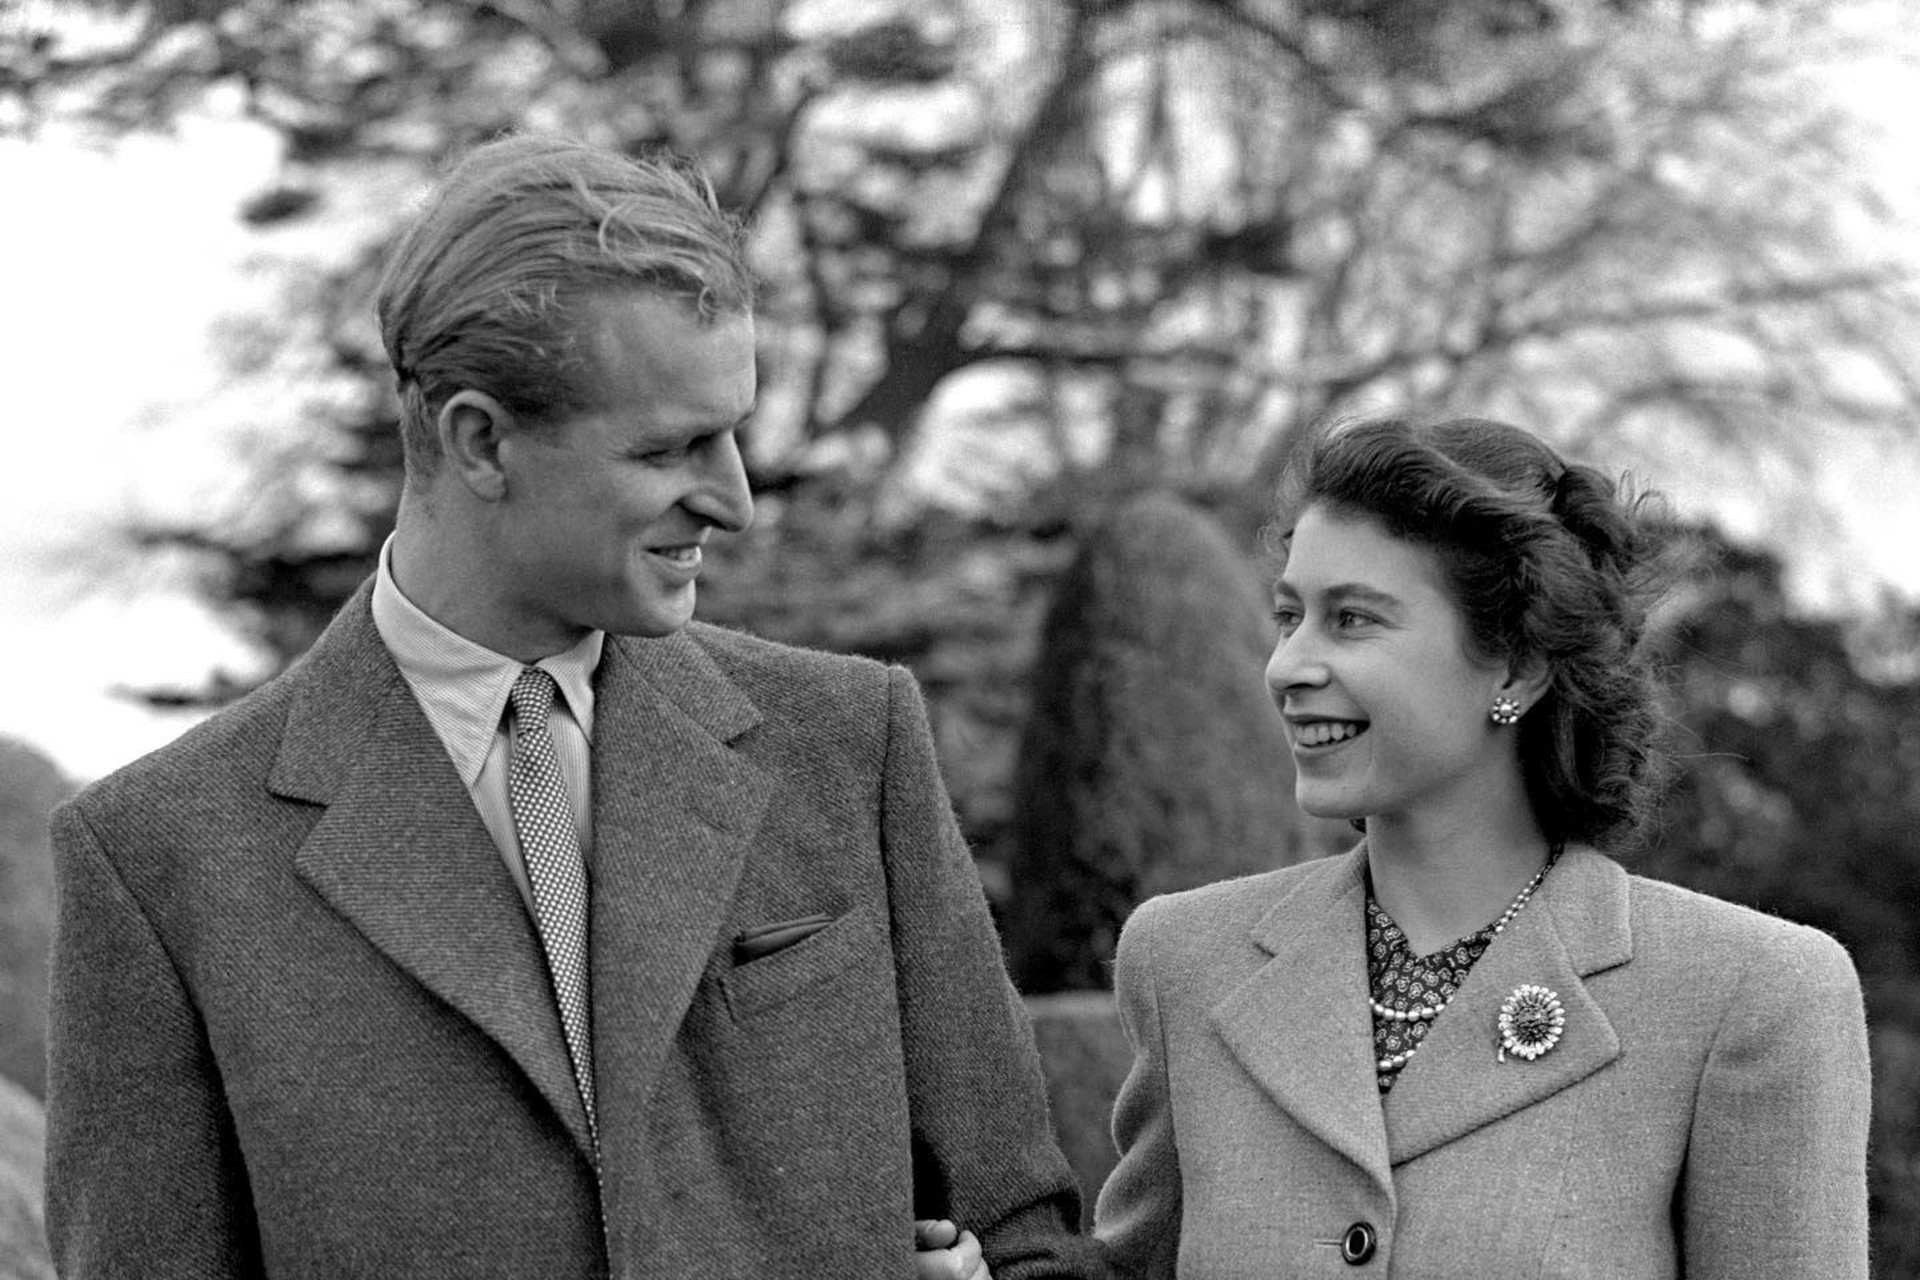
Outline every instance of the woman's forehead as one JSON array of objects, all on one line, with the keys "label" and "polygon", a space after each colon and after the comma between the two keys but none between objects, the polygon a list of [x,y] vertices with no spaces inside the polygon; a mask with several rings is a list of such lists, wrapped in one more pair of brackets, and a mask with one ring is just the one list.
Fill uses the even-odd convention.
[{"label": "woman's forehead", "polygon": [[1307,508],[1284,541],[1285,559],[1278,585],[1295,592],[1383,595],[1409,602],[1429,597],[1449,600],[1439,558],[1432,548],[1394,535],[1381,520],[1363,513],[1317,505]]}]

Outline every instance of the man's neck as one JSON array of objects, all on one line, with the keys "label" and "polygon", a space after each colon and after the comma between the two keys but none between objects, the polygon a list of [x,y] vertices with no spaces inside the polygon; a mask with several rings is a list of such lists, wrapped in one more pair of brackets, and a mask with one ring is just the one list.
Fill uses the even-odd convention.
[{"label": "man's neck", "polygon": [[409,602],[440,625],[490,650],[529,664],[577,645],[586,633],[519,635],[497,622],[508,612],[496,598],[498,576],[475,549],[484,545],[479,539],[450,527],[450,517],[432,511],[417,497],[402,495],[389,562],[395,585]]}]

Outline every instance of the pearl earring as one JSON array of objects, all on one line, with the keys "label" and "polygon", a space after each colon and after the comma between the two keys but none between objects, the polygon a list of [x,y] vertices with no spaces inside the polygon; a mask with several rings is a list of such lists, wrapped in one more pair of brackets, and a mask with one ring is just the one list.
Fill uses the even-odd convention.
[{"label": "pearl earring", "polygon": [[1518,701],[1505,695],[1495,698],[1490,711],[1490,718],[1497,726],[1512,726],[1521,719],[1521,707]]}]

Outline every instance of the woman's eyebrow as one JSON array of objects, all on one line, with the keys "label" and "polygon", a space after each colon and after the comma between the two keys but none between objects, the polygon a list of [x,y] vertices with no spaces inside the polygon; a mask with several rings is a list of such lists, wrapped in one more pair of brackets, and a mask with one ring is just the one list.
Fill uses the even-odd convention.
[{"label": "woman's eyebrow", "polygon": [[1345,602],[1361,602],[1384,608],[1399,608],[1402,604],[1400,598],[1390,593],[1363,583],[1352,582],[1335,584],[1327,589],[1326,593],[1329,597]]},{"label": "woman's eyebrow", "polygon": [[[1343,603],[1363,603],[1386,609],[1396,609],[1404,606],[1400,597],[1364,583],[1356,582],[1335,583],[1321,592],[1326,598]],[[1292,600],[1299,600],[1299,591],[1282,578],[1274,583],[1273,594]]]}]

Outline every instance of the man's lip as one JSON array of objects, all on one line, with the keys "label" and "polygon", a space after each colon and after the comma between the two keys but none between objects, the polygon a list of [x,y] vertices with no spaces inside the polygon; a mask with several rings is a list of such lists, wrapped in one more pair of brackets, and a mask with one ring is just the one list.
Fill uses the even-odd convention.
[{"label": "man's lip", "polygon": [[662,569],[670,573],[686,575],[690,579],[704,568],[704,556],[700,543],[684,543],[646,548],[647,553],[660,562]]}]

